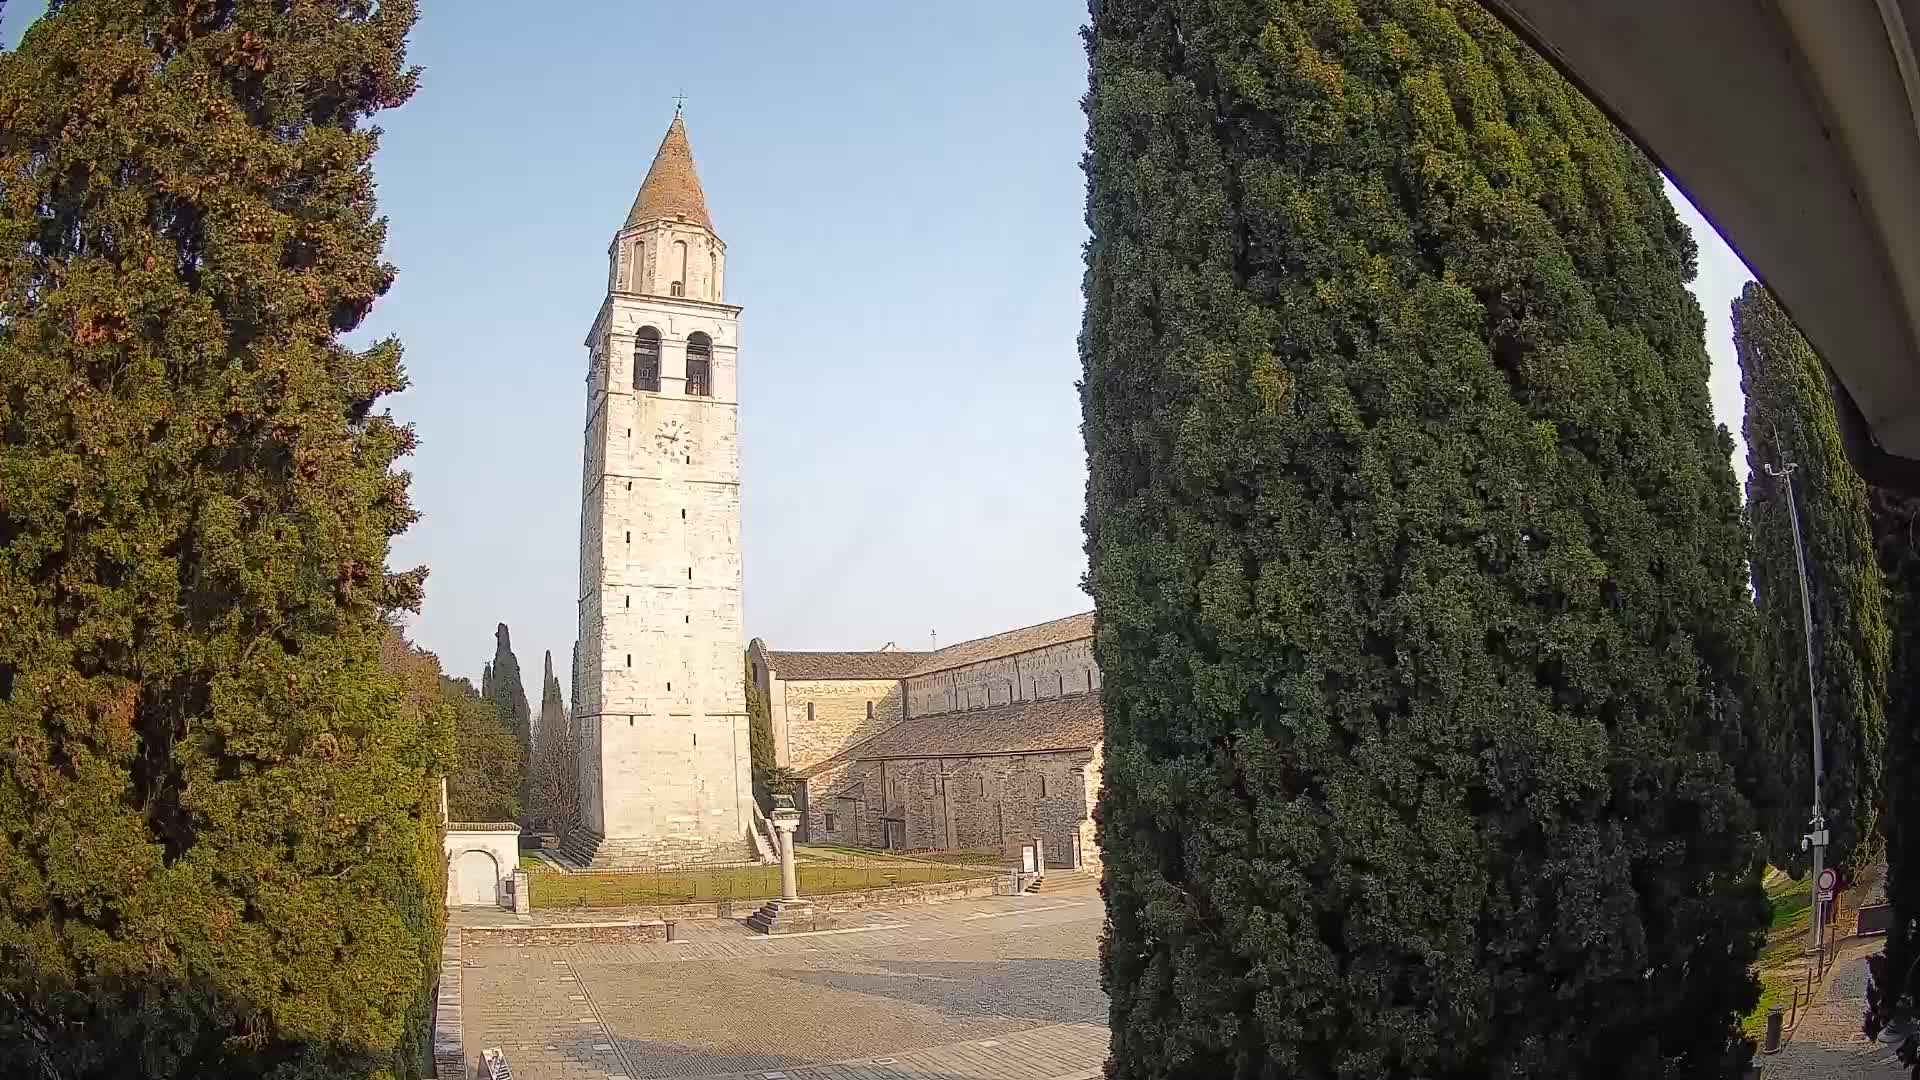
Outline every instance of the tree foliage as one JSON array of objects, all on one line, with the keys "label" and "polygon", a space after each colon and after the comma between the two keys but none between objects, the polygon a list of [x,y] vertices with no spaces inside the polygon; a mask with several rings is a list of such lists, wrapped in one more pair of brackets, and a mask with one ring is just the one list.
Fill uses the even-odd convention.
[{"label": "tree foliage", "polygon": [[1887,730],[1884,711],[1889,643],[1885,588],[1869,517],[1867,488],[1846,460],[1821,362],[1765,287],[1751,282],[1732,306],[1734,341],[1741,368],[1748,453],[1747,510],[1750,519],[1752,576],[1765,639],[1775,721],[1773,768],[1785,784],[1779,812],[1767,824],[1776,863],[1803,863],[1798,841],[1808,827],[1812,776],[1806,633],[1785,482],[1766,471],[1793,463],[1792,482],[1803,540],[1822,716],[1824,769],[1823,798],[1831,839],[1828,858],[1835,867],[1850,867],[1856,850],[1875,835]]},{"label": "tree foliage", "polygon": [[1101,955],[1114,1035],[1109,1077],[1734,1077],[1752,1053],[1736,1023],[1758,994],[1751,972],[1763,916],[1750,803],[1733,764],[1759,735],[1738,694],[1754,649],[1730,436],[1711,422],[1703,316],[1687,289],[1696,253],[1652,166],[1550,68],[1468,0],[1093,0],[1083,418],[1090,463],[1087,532],[1108,743],[1099,820],[1109,924]]},{"label": "tree foliage", "polygon": [[542,819],[546,830],[563,836],[579,822],[579,808],[577,748],[557,678],[554,673],[551,652],[545,654],[541,715],[530,781],[533,813]]},{"label": "tree foliage", "polygon": [[388,542],[414,519],[396,462],[414,439],[377,404],[405,384],[395,340],[355,350],[340,344],[392,282],[370,166],[379,133],[366,120],[414,92],[404,53],[413,0],[226,0],[218,5],[69,0],[30,27],[17,51],[0,57],[0,1075],[30,1077],[395,1077],[421,1074],[440,915],[437,781],[450,751],[443,712],[423,705],[412,673],[382,667],[383,613],[417,604],[424,572],[387,574]]},{"label": "tree foliage", "polygon": [[1886,735],[1883,830],[1887,849],[1886,892],[1893,911],[1883,953],[1870,959],[1872,977],[1865,1020],[1867,1035],[1877,1037],[1884,1026],[1898,1022],[1910,1033],[1903,1039],[1899,1053],[1920,1080],[1920,1001],[1920,601],[1920,498],[1875,488],[1868,493],[1876,547],[1886,586],[1886,609],[1890,642],[1886,708]]},{"label": "tree foliage", "polygon": [[496,651],[483,679],[487,684],[487,691],[494,703],[498,722],[519,740],[525,755],[531,754],[533,731],[531,710],[522,680],[520,666],[511,645],[509,628],[501,622],[496,629]]},{"label": "tree foliage", "polygon": [[480,695],[466,679],[445,678],[442,684],[443,697],[452,709],[456,748],[455,763],[448,777],[448,817],[454,822],[511,822],[519,820],[526,765],[525,753],[515,736],[500,725],[493,701]]},{"label": "tree foliage", "polygon": [[744,675],[745,696],[749,725],[750,765],[755,798],[763,806],[771,806],[769,781],[776,766],[776,750],[771,727],[769,703],[761,692],[754,674],[754,663],[748,658]]}]

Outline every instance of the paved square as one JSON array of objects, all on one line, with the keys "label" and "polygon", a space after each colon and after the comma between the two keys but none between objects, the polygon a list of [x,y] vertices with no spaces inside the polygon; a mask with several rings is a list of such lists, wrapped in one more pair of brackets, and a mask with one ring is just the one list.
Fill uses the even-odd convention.
[{"label": "paved square", "polygon": [[604,1080],[609,1077],[753,1077],[759,1080],[918,1077],[1038,1079],[1097,1075],[1107,1047],[1106,1002],[1098,986],[1097,939],[1103,913],[1097,898],[1028,897],[941,906],[912,913],[894,913],[857,931],[767,939],[748,936],[730,925],[693,931],[691,939],[669,945],[473,946],[464,950],[463,997],[469,1055],[491,1045],[503,1048],[519,1080]]}]

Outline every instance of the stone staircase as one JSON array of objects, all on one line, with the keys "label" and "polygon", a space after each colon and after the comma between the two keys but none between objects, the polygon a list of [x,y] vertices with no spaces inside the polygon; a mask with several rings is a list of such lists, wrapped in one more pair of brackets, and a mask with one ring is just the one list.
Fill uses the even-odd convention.
[{"label": "stone staircase", "polygon": [[1098,888],[1099,876],[1084,869],[1068,870],[1049,870],[1028,882],[1023,891],[1029,894],[1053,894]]}]

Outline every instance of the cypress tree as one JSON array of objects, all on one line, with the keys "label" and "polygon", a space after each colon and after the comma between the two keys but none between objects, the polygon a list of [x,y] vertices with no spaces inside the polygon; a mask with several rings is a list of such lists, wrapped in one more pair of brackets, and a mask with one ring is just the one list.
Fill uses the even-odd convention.
[{"label": "cypress tree", "polygon": [[1766,288],[1751,282],[1732,306],[1734,340],[1742,373],[1749,469],[1747,500],[1752,549],[1750,557],[1756,602],[1762,616],[1777,719],[1775,770],[1784,782],[1781,810],[1768,825],[1776,862],[1804,864],[1798,841],[1808,827],[1812,771],[1805,621],[1784,481],[1765,471],[1793,463],[1792,483],[1803,538],[1823,733],[1823,798],[1830,835],[1829,864],[1847,870],[1864,843],[1871,858],[1884,765],[1886,680],[1889,643],[1885,589],[1869,516],[1868,489],[1846,461],[1820,361]]},{"label": "cypress tree", "polygon": [[501,622],[496,629],[496,651],[487,675],[483,676],[489,684],[489,695],[495,704],[497,721],[520,741],[523,751],[530,759],[532,744],[531,708],[522,681],[519,664],[511,646],[509,628]]},{"label": "cypress tree", "polygon": [[1870,492],[1870,510],[1880,567],[1885,577],[1890,651],[1886,707],[1886,735],[1883,830],[1886,843],[1886,893],[1893,913],[1883,952],[1870,959],[1872,975],[1865,1018],[1866,1035],[1877,1038],[1884,1026],[1896,1022],[1909,1028],[1899,1054],[1920,1078],[1920,1038],[1913,1034],[1912,1022],[1920,1016],[1920,601],[1920,498],[1874,488]]},{"label": "cypress tree", "polygon": [[1114,1040],[1109,1077],[1737,1077],[1751,1054],[1736,1021],[1758,998],[1751,973],[1764,917],[1750,802],[1731,763],[1756,732],[1737,692],[1753,645],[1730,436],[1711,421],[1703,316],[1687,289],[1696,253],[1652,166],[1550,68],[1468,0],[1092,0],[1083,421],[1088,450],[1088,588],[1096,599],[1107,758],[1098,815],[1109,923],[1101,954]]},{"label": "cypress tree", "polygon": [[530,771],[530,789],[533,796],[532,810],[545,818],[545,829],[563,836],[576,821],[578,804],[578,764],[567,711],[553,667],[551,653],[546,652],[544,662],[542,705],[534,758]]},{"label": "cypress tree", "polygon": [[541,742],[545,742],[549,735],[563,736],[567,729],[567,711],[554,670],[551,651],[544,653],[543,690],[539,732]]},{"label": "cypress tree", "polygon": [[764,806],[770,805],[769,780],[776,763],[776,750],[771,730],[769,703],[759,689],[753,671],[753,663],[749,657],[744,671],[745,698],[749,721],[750,769],[755,798]]},{"label": "cypress tree", "polygon": [[399,343],[341,344],[392,282],[370,164],[380,134],[367,120],[412,95],[416,77],[404,60],[413,0],[226,0],[218,5],[69,0],[35,23],[0,71],[0,1075],[43,1077],[390,1077],[422,1075],[440,907],[437,781],[448,753],[443,713],[420,705],[406,673],[382,667],[383,614],[417,605],[424,572],[387,573],[388,543],[414,519],[396,462],[414,440],[378,403],[404,386]]}]

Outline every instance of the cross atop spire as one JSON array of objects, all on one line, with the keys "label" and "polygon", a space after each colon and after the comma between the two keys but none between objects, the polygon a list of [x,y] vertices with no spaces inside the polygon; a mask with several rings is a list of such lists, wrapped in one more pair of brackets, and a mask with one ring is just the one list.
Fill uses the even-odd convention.
[{"label": "cross atop spire", "polygon": [[676,118],[683,111],[684,103],[687,98],[683,90],[675,96],[676,107],[675,112]]},{"label": "cross atop spire", "polygon": [[713,227],[698,178],[683,118],[678,109],[658,150],[624,226],[630,228],[642,223],[679,217],[713,231]]}]

